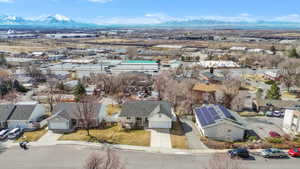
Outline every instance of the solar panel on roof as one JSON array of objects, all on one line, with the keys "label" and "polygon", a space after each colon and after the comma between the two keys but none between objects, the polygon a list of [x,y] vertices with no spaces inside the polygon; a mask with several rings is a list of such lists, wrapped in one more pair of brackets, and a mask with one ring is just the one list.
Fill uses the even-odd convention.
[{"label": "solar panel on roof", "polygon": [[215,123],[214,119],[213,119],[208,111],[207,111],[205,107],[203,108],[199,108],[195,110],[196,112],[197,118],[198,118],[201,125],[204,126],[205,126]]},{"label": "solar panel on roof", "polygon": [[203,118],[202,114],[200,109],[196,109],[196,114],[200,123],[202,126],[206,126],[207,124],[206,120],[204,119],[206,118]]},{"label": "solar panel on roof", "polygon": [[208,124],[213,124],[215,121],[213,117],[212,117],[210,113],[207,109],[208,108],[204,107],[202,109],[204,117],[207,119]]},{"label": "solar panel on roof", "polygon": [[213,107],[209,107],[208,110],[211,114],[215,120],[221,119],[220,118],[220,117],[217,113]]},{"label": "solar panel on roof", "polygon": [[220,110],[224,113],[225,117],[229,118],[233,120],[236,120],[228,110],[229,109],[224,108],[226,107],[220,106],[219,105]]}]

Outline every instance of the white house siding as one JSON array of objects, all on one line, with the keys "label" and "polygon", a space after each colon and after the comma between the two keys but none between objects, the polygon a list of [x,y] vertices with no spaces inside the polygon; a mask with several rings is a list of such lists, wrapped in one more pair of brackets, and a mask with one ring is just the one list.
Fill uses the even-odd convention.
[{"label": "white house siding", "polygon": [[10,120],[7,122],[8,128],[12,129],[13,128],[18,128],[16,127],[21,128],[28,128],[30,127],[28,121],[26,120]]},{"label": "white house siding", "polygon": [[61,120],[54,120],[56,121],[52,120],[54,121],[49,121],[48,126],[50,130],[66,130],[70,129],[69,121]]},{"label": "white house siding", "polygon": [[171,119],[167,116],[164,114],[157,114],[153,115],[153,116],[149,118],[149,128],[163,128],[168,129],[172,128],[172,119]]},{"label": "white house siding", "polygon": [[220,123],[214,126],[206,128],[204,128],[204,133],[208,138],[212,138],[217,140],[230,141],[242,140],[243,139],[245,130],[244,129],[234,125],[230,123],[224,122],[225,123]]},{"label": "white house siding", "polygon": [[35,108],[29,120],[30,121],[37,121],[37,119],[45,114],[45,107],[42,105],[38,104]]},{"label": "white house siding", "polygon": [[294,134],[296,135],[300,133],[300,116],[297,114],[300,112],[293,110],[287,110],[286,109],[285,114],[283,122],[283,128],[284,132],[285,132],[289,134]]},{"label": "white house siding", "polygon": [[293,111],[295,110],[286,110],[285,113],[283,123],[283,131],[287,133],[291,133],[291,126],[294,112],[293,114]]}]

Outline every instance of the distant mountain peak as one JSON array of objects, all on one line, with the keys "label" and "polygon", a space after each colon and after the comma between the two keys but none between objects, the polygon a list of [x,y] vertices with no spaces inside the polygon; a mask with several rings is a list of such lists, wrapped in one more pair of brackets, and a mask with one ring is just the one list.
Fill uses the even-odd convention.
[{"label": "distant mountain peak", "polygon": [[50,15],[42,17],[39,18],[39,21],[44,21],[53,23],[64,22],[64,23],[67,22],[74,22],[73,20],[63,15],[57,14],[53,15]]},{"label": "distant mountain peak", "polygon": [[90,27],[94,27],[98,25],[77,22],[66,16],[59,14],[54,14],[56,15],[39,16],[41,17],[31,18],[24,18],[15,16],[1,15],[0,16],[0,26],[4,26],[9,28],[13,28],[14,26],[23,27],[21,26],[28,27],[41,27],[62,28],[75,28]]}]

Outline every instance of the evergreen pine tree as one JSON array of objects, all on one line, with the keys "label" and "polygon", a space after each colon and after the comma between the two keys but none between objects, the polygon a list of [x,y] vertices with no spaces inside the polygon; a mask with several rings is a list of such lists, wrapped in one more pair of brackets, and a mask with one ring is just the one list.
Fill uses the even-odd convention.
[{"label": "evergreen pine tree", "polygon": [[268,90],[267,94],[267,98],[270,99],[279,100],[281,97],[280,93],[280,89],[275,82],[273,85],[272,83],[272,85],[270,89],[271,90]]},{"label": "evergreen pine tree", "polygon": [[83,84],[79,81],[76,86],[75,85],[74,92],[73,93],[77,101],[79,101],[83,95],[84,96],[86,94],[86,90]]},{"label": "evergreen pine tree", "polygon": [[291,58],[299,58],[300,57],[298,53],[297,52],[296,48],[294,48],[290,50],[288,56]]}]

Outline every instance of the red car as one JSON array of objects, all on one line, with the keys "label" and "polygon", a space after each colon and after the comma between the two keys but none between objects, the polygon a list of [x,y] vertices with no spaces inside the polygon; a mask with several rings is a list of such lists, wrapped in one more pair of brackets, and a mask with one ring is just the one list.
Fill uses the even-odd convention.
[{"label": "red car", "polygon": [[278,138],[281,137],[280,134],[274,131],[270,131],[269,133],[270,137],[274,138]]},{"label": "red car", "polygon": [[300,157],[300,148],[292,148],[294,149],[290,149],[288,152],[289,155],[293,157]]}]

